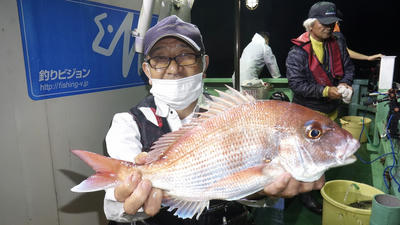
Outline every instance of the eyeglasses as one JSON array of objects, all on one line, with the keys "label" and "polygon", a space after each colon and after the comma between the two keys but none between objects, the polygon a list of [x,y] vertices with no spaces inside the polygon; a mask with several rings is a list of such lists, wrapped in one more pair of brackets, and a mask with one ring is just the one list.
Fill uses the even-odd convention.
[{"label": "eyeglasses", "polygon": [[173,60],[180,66],[188,66],[196,64],[197,58],[202,56],[202,54],[188,53],[183,53],[174,57],[160,56],[155,56],[150,58],[146,60],[145,61],[150,64],[151,67],[155,69],[164,69],[168,68],[171,62],[171,60]]}]

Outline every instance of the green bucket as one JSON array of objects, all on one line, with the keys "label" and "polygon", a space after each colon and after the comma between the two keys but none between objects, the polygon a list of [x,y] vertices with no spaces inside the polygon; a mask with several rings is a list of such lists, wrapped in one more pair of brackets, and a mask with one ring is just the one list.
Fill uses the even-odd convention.
[{"label": "green bucket", "polygon": [[324,187],[321,190],[321,194],[323,198],[323,202],[322,225],[368,225],[370,221],[371,209],[366,209],[351,207],[349,203],[372,201],[373,196],[384,193],[382,191],[369,185],[348,180],[333,180],[325,183]]}]

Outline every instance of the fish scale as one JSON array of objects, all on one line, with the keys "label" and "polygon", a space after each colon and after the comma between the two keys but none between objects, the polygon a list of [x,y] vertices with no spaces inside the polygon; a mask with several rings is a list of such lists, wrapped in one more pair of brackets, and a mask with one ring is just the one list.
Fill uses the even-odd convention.
[{"label": "fish scale", "polygon": [[[144,178],[148,178],[151,180],[157,180],[156,176],[157,177],[169,177],[173,172],[176,177],[184,177],[189,179],[177,186],[181,186],[180,191],[186,187],[187,189],[186,194],[187,192],[190,196],[194,185],[198,188],[203,188],[199,191],[206,191],[209,186],[209,184],[218,181],[222,177],[226,177],[229,173],[233,173],[244,168],[238,168],[238,166],[232,166],[229,164],[237,164],[237,160],[235,158],[234,154],[229,154],[234,158],[225,157],[216,149],[204,149],[209,154],[201,154],[203,155],[191,158],[195,160],[186,160],[182,158],[183,163],[175,164],[177,166],[167,169],[172,173],[158,173],[155,175],[150,175],[144,174]],[[171,187],[169,186],[161,187],[170,191]],[[170,182],[170,185],[175,185],[175,182]],[[203,175],[209,173],[208,177]],[[210,159],[214,159],[211,162]],[[231,169],[235,169],[236,167],[236,171]]]},{"label": "fish scale", "polygon": [[72,191],[81,192],[96,191],[112,187],[120,183],[134,170],[140,170],[144,178],[149,179],[154,187],[164,190],[163,205],[169,207],[170,211],[177,208],[175,215],[184,218],[198,218],[211,199],[238,200],[261,190],[284,172],[289,172],[295,179],[308,182],[317,180],[329,168],[351,163],[355,160],[353,154],[359,147],[359,143],[351,135],[328,118],[318,113],[302,106],[291,103],[273,100],[267,101],[258,101],[249,95],[240,93],[229,87],[229,93],[217,91],[221,97],[213,97],[213,101],[207,103],[210,107],[206,113],[202,113],[189,124],[176,131],[163,135],[159,140],[155,142],[147,156],[145,165],[135,165],[81,150],[72,150],[75,154],[95,169],[97,173],[73,188]]},{"label": "fish scale", "polygon": [[[210,182],[213,183],[217,181],[220,177],[224,177],[235,172],[245,169],[252,165],[243,168],[236,166],[239,164],[244,164],[240,161],[249,161],[249,156],[252,156],[260,161],[260,155],[251,154],[249,153],[247,157],[238,160],[238,156],[233,152],[227,156],[223,155],[227,153],[223,153],[218,149],[207,149],[207,148],[203,150],[208,154],[202,154],[201,157],[196,157],[194,161],[184,160],[186,159],[182,158],[183,163],[177,164],[176,163],[177,167],[169,168],[173,173],[177,173],[174,171],[184,171],[187,173],[182,173],[178,172],[175,176],[180,177],[190,177],[196,179],[190,179],[191,182],[184,182],[186,187],[188,188],[188,193],[192,192],[192,186],[201,187],[205,190],[207,189]],[[164,177],[169,177],[169,174],[162,173],[156,175],[147,177],[147,174],[143,174],[145,178],[149,178],[151,180],[158,180],[153,176]],[[209,176],[203,176],[209,171],[214,171],[214,173],[209,173]],[[172,188],[166,186],[161,188],[163,188],[168,190]],[[210,161],[210,159],[217,159],[216,162]],[[174,186],[175,184],[173,181],[172,183]],[[229,165],[231,164],[236,164],[236,165]],[[212,165],[212,168],[208,167]],[[190,167],[190,170],[186,169]],[[219,167],[214,166],[218,165]]]}]

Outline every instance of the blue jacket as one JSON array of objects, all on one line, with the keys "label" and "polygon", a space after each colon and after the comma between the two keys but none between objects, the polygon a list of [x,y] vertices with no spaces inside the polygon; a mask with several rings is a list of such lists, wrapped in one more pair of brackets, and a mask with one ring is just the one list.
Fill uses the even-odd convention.
[{"label": "blue jacket", "polygon": [[[293,102],[324,113],[330,113],[337,109],[340,103],[340,100],[331,100],[322,96],[322,93],[325,86],[317,83],[308,65],[309,55],[302,47],[302,45],[311,44],[309,38],[304,34],[291,41],[295,44],[291,49],[288,54],[286,61],[286,69],[287,67],[286,75],[288,79],[289,86],[294,93],[293,98]],[[353,81],[354,71],[354,66],[349,56],[345,40],[340,34],[334,32],[334,37],[338,43],[342,61],[344,76],[339,80],[333,78],[332,82],[335,87],[340,83],[346,83],[351,86]],[[325,57],[329,57],[326,51],[325,53]],[[331,71],[327,71],[328,74]]]}]

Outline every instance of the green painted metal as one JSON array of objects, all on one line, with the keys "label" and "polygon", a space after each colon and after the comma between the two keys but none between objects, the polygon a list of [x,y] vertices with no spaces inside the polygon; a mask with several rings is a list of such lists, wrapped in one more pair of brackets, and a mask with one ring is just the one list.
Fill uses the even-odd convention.
[{"label": "green painted metal", "polygon": [[[348,114],[350,115],[365,116],[370,118],[374,121],[371,124],[370,130],[364,132],[368,132],[369,138],[367,145],[367,151],[369,154],[368,158],[369,162],[385,154],[387,154],[383,159],[375,161],[371,164],[372,184],[375,187],[387,193],[395,195],[399,197],[400,193],[398,190],[399,186],[392,179],[391,183],[386,177],[385,179],[383,175],[385,168],[392,165],[393,161],[393,156],[388,154],[392,152],[392,146],[386,134],[387,119],[389,108],[386,101],[379,103],[375,106],[365,106],[364,103],[367,97],[361,97],[365,94],[368,94],[367,85],[368,85],[367,80],[354,80],[353,89],[354,92],[352,101],[349,105]],[[398,159],[399,151],[398,140],[393,140],[394,149]],[[397,173],[397,179],[400,180],[400,167],[391,171],[396,175]],[[386,96],[378,95],[377,97],[378,101]],[[390,185],[390,189],[386,188],[385,181]],[[388,90],[379,90],[380,93],[384,93]]]},{"label": "green painted metal", "polygon": [[348,110],[349,115],[359,115],[362,113],[368,112],[375,113],[376,109],[373,107],[364,106],[362,102],[366,99],[361,96],[368,94],[368,80],[360,79],[355,79],[352,86],[353,90],[352,102],[349,105],[349,112]]},{"label": "green painted metal", "polygon": [[[352,101],[348,107],[348,115],[363,116],[371,118],[372,122],[369,131],[363,131],[368,133],[368,142],[366,146],[366,153],[364,160],[370,162],[385,154],[388,154],[392,152],[391,144],[386,135],[387,118],[389,109],[387,102],[381,102],[374,106],[365,106],[364,103],[368,97],[362,97],[368,93],[368,80],[354,80],[353,86],[353,94]],[[392,165],[393,161],[392,155],[388,155],[382,159],[374,161],[370,166],[372,176],[371,185],[387,193],[399,196],[398,186],[394,181],[390,182],[383,176],[384,171],[386,167]],[[394,147],[398,159],[399,150],[398,141],[394,140]],[[400,181],[400,169],[397,167],[397,177]],[[384,178],[390,185],[390,190],[386,187]],[[386,96],[378,95],[377,97],[378,101]],[[387,90],[379,90],[379,92],[383,93],[387,92]],[[392,171],[396,173],[396,170]]]},{"label": "green painted metal", "polygon": [[[388,138],[386,130],[387,125],[387,121],[389,109],[387,102],[382,102],[377,105],[375,117],[375,127],[373,131],[373,141],[367,145],[368,150],[375,152],[377,157],[382,155],[392,153],[392,145],[393,143],[393,149],[395,153],[397,160],[399,159],[399,154],[400,150],[398,140],[392,138],[392,144]],[[394,160],[392,155],[387,155],[378,163],[372,164],[372,171],[375,175],[374,176],[373,185],[386,193],[393,194],[400,198],[400,193],[398,190],[399,186],[393,180],[389,180],[383,176],[385,168],[392,165]],[[398,167],[392,170],[394,176],[400,181],[400,168]],[[386,182],[390,187],[389,191],[386,186],[384,179],[386,179]],[[387,90],[378,90],[382,93],[387,92]],[[378,96],[378,99],[381,99],[385,96]]]}]

